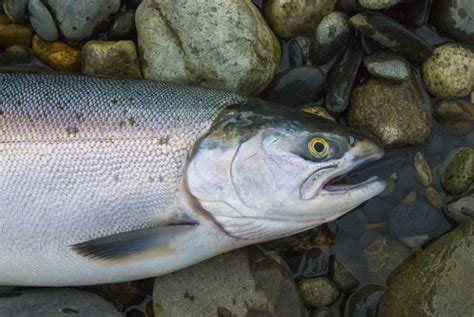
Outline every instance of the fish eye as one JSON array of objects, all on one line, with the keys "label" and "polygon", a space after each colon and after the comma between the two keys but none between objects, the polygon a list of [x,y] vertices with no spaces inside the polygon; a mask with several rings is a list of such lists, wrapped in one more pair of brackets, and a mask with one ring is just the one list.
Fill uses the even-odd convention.
[{"label": "fish eye", "polygon": [[309,141],[307,146],[310,153],[313,157],[320,158],[324,157],[328,154],[329,150],[329,146],[328,142],[324,139],[319,137],[314,137]]}]

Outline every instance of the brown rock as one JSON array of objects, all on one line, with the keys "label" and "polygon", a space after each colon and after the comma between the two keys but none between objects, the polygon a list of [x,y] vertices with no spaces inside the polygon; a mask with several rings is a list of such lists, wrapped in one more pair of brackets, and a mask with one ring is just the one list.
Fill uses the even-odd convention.
[{"label": "brown rock", "polygon": [[433,109],[433,115],[438,122],[442,123],[457,124],[457,123],[472,122],[474,121],[474,105],[469,102],[461,100],[440,100],[434,104]]},{"label": "brown rock", "polygon": [[35,34],[33,38],[33,43],[32,48],[35,55],[39,58],[45,63],[55,70],[59,71],[70,72],[79,72],[81,68],[81,51],[78,50],[60,41],[50,42],[43,41],[39,36]]},{"label": "brown rock", "polygon": [[24,24],[19,24],[15,23],[10,20],[5,16],[0,16],[0,50],[6,49],[11,46],[18,45],[27,47],[31,47],[31,43],[33,34],[32,28]]},{"label": "brown rock", "polygon": [[415,177],[422,185],[427,186],[431,185],[433,179],[430,167],[420,152],[417,152],[414,159],[415,175]]},{"label": "brown rock", "polygon": [[434,207],[439,209],[440,208],[443,206],[444,202],[444,200],[440,193],[435,189],[432,187],[430,186],[425,188],[425,194],[426,198],[430,204]]}]

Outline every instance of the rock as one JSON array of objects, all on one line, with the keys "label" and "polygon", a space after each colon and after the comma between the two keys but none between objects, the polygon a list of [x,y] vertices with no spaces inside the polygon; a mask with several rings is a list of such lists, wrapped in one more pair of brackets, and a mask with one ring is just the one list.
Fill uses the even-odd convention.
[{"label": "rock", "polygon": [[26,64],[31,62],[32,60],[32,53],[30,49],[22,46],[16,45],[15,46],[11,46],[5,50],[1,53],[0,54],[0,65],[7,64]]},{"label": "rock", "polygon": [[118,14],[117,15],[112,23],[110,28],[108,32],[107,39],[116,41],[117,40],[123,40],[132,39],[136,36],[135,17],[135,11],[129,10]]},{"label": "rock", "polygon": [[330,261],[329,274],[331,279],[339,290],[343,291],[347,291],[351,290],[355,288],[359,285],[359,280],[346,268],[345,268],[341,261],[336,256],[332,256]]},{"label": "rock", "polygon": [[302,50],[299,43],[296,39],[292,39],[288,40],[281,40],[281,49],[282,47],[281,55],[281,59],[279,67],[278,72],[286,71],[291,68],[300,66],[304,65],[304,58]]},{"label": "rock", "polygon": [[28,0],[4,0],[3,4],[3,8],[6,14],[9,18],[11,20],[14,22],[18,23],[22,22],[26,19]]},{"label": "rock", "polygon": [[406,203],[400,204],[391,210],[389,214],[389,226],[394,235],[401,238],[425,235],[431,236],[434,232],[441,222],[441,216],[439,212],[426,203],[417,201],[418,202]]},{"label": "rock", "polygon": [[414,158],[415,177],[422,185],[427,186],[431,185],[433,179],[431,171],[431,169],[428,163],[420,152],[417,152]]},{"label": "rock", "polygon": [[472,253],[472,246],[474,242],[474,218],[464,225],[444,235],[429,246],[417,256],[413,256],[398,267],[396,271],[390,276],[387,289],[380,304],[378,312],[379,316],[468,316],[472,315],[474,304],[472,297],[474,278],[472,271],[473,258]]},{"label": "rock", "polygon": [[456,149],[449,154],[444,161],[441,168],[441,183],[443,187],[448,193],[455,194],[459,194],[467,190],[474,180],[474,148],[462,147]]},{"label": "rock", "polygon": [[363,55],[363,51],[360,49],[356,49],[348,48],[338,59],[334,65],[331,68],[328,74],[328,86],[325,101],[325,105],[329,112],[335,114],[340,114],[345,111],[349,103],[350,96],[357,71],[362,61]]},{"label": "rock", "polygon": [[433,0],[418,0],[405,4],[405,9],[404,7],[403,13],[406,18],[407,22],[412,26],[417,28],[423,26],[427,21],[429,17],[432,5]]},{"label": "rock", "polygon": [[447,216],[457,222],[458,224],[462,224],[468,221],[474,214],[474,189],[463,195],[457,197],[451,201],[445,206],[444,211]]},{"label": "rock", "polygon": [[444,205],[444,200],[443,198],[437,190],[430,186],[425,188],[425,195],[427,200],[434,208],[439,209]]},{"label": "rock", "polygon": [[399,0],[359,0],[360,4],[367,9],[374,10],[387,9],[399,3],[401,1]]},{"label": "rock", "polygon": [[53,14],[59,28],[61,32],[69,41],[74,40],[81,40],[104,31],[108,26],[112,20],[114,14],[118,12],[121,2],[120,0],[105,0],[101,1],[79,0],[74,1],[52,0],[46,0],[47,5]]},{"label": "rock", "polygon": [[303,64],[307,64],[309,60],[310,48],[311,42],[311,38],[304,36],[299,36],[295,38],[295,39],[299,46],[300,47],[303,59]]},{"label": "rock", "polygon": [[33,34],[31,27],[21,24],[17,24],[10,21],[8,17],[4,16],[0,16],[0,50],[3,50],[11,46],[18,45],[27,47],[31,47],[31,42]]},{"label": "rock", "polygon": [[395,53],[388,51],[377,51],[365,57],[363,61],[364,65],[371,75],[382,79],[386,79],[391,81],[398,82],[404,81],[410,77],[411,72],[409,63],[401,56]]},{"label": "rock", "polygon": [[386,148],[413,146],[423,144],[429,137],[431,133],[431,116],[427,102],[416,79],[412,78],[399,84],[395,84],[375,79],[369,79],[354,89],[351,98],[351,106],[347,116],[349,126],[370,133],[379,139]]},{"label": "rock", "polygon": [[325,74],[317,66],[303,66],[290,69],[277,75],[274,79],[261,95],[261,97],[265,100],[293,107],[297,107],[310,104],[316,102],[321,95],[325,86],[326,80]]},{"label": "rock", "polygon": [[344,310],[344,316],[350,317],[354,317],[359,316],[369,317],[384,316],[382,315],[377,315],[377,308],[386,288],[380,285],[367,284],[359,289],[350,296],[345,305]]},{"label": "rock", "polygon": [[142,78],[141,74],[138,55],[133,41],[120,41],[116,42],[108,41],[90,41],[82,49],[82,72],[89,75],[98,75],[111,77],[138,78]]},{"label": "rock", "polygon": [[81,51],[78,50],[60,41],[50,42],[43,41],[39,36],[35,34],[33,38],[33,46],[32,44],[33,53],[46,64],[52,68],[57,71],[72,72],[79,72],[81,68]]},{"label": "rock", "polygon": [[119,317],[123,315],[117,311],[113,305],[96,295],[87,292],[71,289],[52,288],[50,289],[45,289],[22,291],[16,291],[0,295],[0,311],[3,316],[65,316],[69,315],[76,316],[90,316]]},{"label": "rock", "polygon": [[30,0],[28,4],[29,19],[30,23],[34,30],[43,40],[50,41],[56,41],[59,35],[57,29],[56,24],[52,16],[47,7],[43,4],[41,0]]},{"label": "rock", "polygon": [[416,202],[417,200],[417,195],[415,191],[411,191],[411,192],[407,194],[405,198],[403,199],[403,203],[407,203],[405,204]]},{"label": "rock", "polygon": [[402,244],[396,240],[385,237],[380,237],[367,247],[364,251],[367,260],[369,280],[372,283],[381,284],[385,284],[387,276],[410,254],[409,250]]},{"label": "rock", "polygon": [[455,124],[465,122],[474,122],[474,105],[468,101],[460,100],[438,100],[433,106],[433,115],[438,122],[442,123]]},{"label": "rock", "polygon": [[426,58],[430,56],[433,51],[433,47],[422,38],[418,36],[399,23],[377,12],[367,12],[357,14],[349,19],[349,24],[361,31],[364,34],[375,41],[393,51],[401,54],[411,61],[417,63],[422,63]]},{"label": "rock", "polygon": [[278,67],[280,59],[280,47],[278,41],[255,6],[250,1],[230,0],[218,0],[211,3],[194,0],[187,1],[185,7],[171,0],[146,0],[137,8],[136,17],[139,51],[141,55],[144,78],[197,85],[234,91],[246,95],[256,95],[262,91],[272,79]]},{"label": "rock", "polygon": [[327,277],[315,277],[313,278],[306,278],[299,281],[297,283],[298,288],[304,301],[309,304],[313,306],[328,306],[334,302],[338,298],[340,293],[336,287],[331,280]]},{"label": "rock", "polygon": [[438,26],[440,30],[452,37],[456,40],[464,43],[474,45],[474,7],[471,0],[444,0],[442,1],[434,1],[432,12],[434,17],[433,22]]},{"label": "rock", "polygon": [[304,107],[300,109],[305,112],[309,113],[322,117],[331,121],[336,122],[335,118],[327,112],[327,111],[324,107],[315,105],[309,105]]},{"label": "rock", "polygon": [[455,98],[467,96],[474,87],[474,53],[467,49],[457,44],[449,43],[437,47],[432,55],[427,59],[423,65],[423,78],[426,84],[427,88],[434,96],[442,98]]},{"label": "rock", "polygon": [[276,35],[283,38],[289,38],[301,35],[313,36],[316,32],[317,27],[323,17],[333,11],[336,0],[269,0],[265,2],[263,11],[265,16]]},{"label": "rock", "polygon": [[346,46],[349,39],[350,33],[349,27],[347,22],[348,18],[346,14],[339,12],[332,12],[324,17],[321,22],[317,27],[316,34],[312,39],[310,49],[310,58],[313,63],[320,65],[327,63]]},{"label": "rock", "polygon": [[312,246],[306,251],[305,251],[298,266],[298,270],[294,275],[298,277],[315,277],[327,274],[329,269],[329,263],[330,253],[327,248],[321,248]]},{"label": "rock", "polygon": [[304,309],[295,285],[290,275],[275,262],[260,254],[256,256],[244,249],[240,249],[208,260],[171,274],[157,277],[153,293],[153,297],[155,316],[245,316],[257,312],[261,314],[277,314],[281,312],[283,317],[287,311],[292,310],[295,316],[303,316]]}]

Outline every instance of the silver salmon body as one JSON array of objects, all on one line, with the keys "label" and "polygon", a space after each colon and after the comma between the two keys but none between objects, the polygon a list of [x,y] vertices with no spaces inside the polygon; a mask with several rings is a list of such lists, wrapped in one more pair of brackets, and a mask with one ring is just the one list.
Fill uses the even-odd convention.
[{"label": "silver salmon body", "polygon": [[321,118],[278,105],[221,91],[140,80],[123,80],[64,75],[0,74],[0,285],[58,286],[108,283],[151,277],[174,271],[232,249],[297,233],[339,217],[382,191],[385,182],[375,177],[356,185],[330,184],[360,164],[380,158],[383,152],[378,145],[356,132]]}]

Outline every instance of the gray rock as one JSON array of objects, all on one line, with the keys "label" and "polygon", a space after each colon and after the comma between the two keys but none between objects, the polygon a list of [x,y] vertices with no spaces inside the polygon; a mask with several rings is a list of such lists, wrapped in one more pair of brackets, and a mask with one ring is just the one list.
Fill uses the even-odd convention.
[{"label": "gray rock", "polygon": [[[170,0],[146,0],[137,8],[136,21],[139,49],[145,78],[175,82],[234,91],[246,95],[255,95],[261,92],[272,79],[278,67],[280,59],[280,45],[258,10],[250,1],[230,0],[218,0],[211,3],[195,0],[187,1],[185,6]],[[199,13],[199,19],[195,18]]]},{"label": "gray rock", "polygon": [[112,20],[115,14],[120,9],[121,0],[104,0],[100,1],[82,0],[69,1],[57,0],[46,0],[47,4],[54,16],[61,33],[69,40],[80,40],[91,36],[97,34],[106,29]]},{"label": "gray rock", "polygon": [[454,194],[458,194],[462,193],[468,189],[474,181],[474,148],[466,147],[462,147],[456,149],[449,153],[440,167],[441,183],[443,188],[449,193]]},{"label": "gray rock", "polygon": [[114,77],[123,77],[142,78],[141,74],[138,55],[133,41],[120,41],[116,42],[110,41],[89,41],[82,49],[82,69],[83,73],[91,75],[98,75]]},{"label": "gray rock", "polygon": [[155,316],[239,316],[275,314],[281,313],[284,317],[286,312],[292,311],[295,316],[303,316],[304,309],[295,286],[290,275],[275,262],[259,253],[250,255],[244,248],[214,258],[177,272],[156,278],[153,296]]},{"label": "gray rock", "polygon": [[363,61],[365,66],[369,73],[376,77],[389,80],[396,82],[404,81],[409,78],[411,72],[409,63],[401,56],[395,53],[387,51],[377,51],[365,57]]},{"label": "gray rock", "polygon": [[458,224],[462,224],[466,222],[474,216],[474,190],[470,190],[470,191],[463,195],[457,197],[446,205],[444,209],[446,215],[450,218],[457,222]]},{"label": "gray rock", "polygon": [[20,317],[35,316],[46,316],[57,317],[70,315],[73,316],[82,316],[87,317],[91,316],[118,317],[123,315],[117,311],[113,305],[96,295],[87,292],[71,289],[64,289],[58,288],[56,289],[46,289],[23,291],[14,291],[0,295],[0,315],[5,316],[16,316]]},{"label": "gray rock", "polygon": [[442,1],[434,1],[432,12],[434,17],[433,21],[440,29],[442,31],[452,37],[456,40],[468,44],[474,45],[474,6],[471,0],[444,0]]},{"label": "gray rock", "polygon": [[472,296],[474,289],[474,276],[472,272],[473,257],[472,248],[474,241],[474,218],[464,225],[446,234],[430,245],[418,255],[414,255],[397,268],[388,281],[388,288],[379,306],[378,315],[388,317],[397,316],[471,316],[474,309],[474,301]]},{"label": "gray rock", "polygon": [[135,20],[135,12],[129,9],[128,11],[117,14],[108,32],[107,39],[110,40],[121,40],[132,39],[136,35]]},{"label": "gray rock", "polygon": [[339,290],[343,291],[347,291],[351,290],[355,288],[359,285],[359,281],[343,264],[336,256],[332,256],[330,263],[330,276],[332,280]]},{"label": "gray rock", "polygon": [[300,35],[314,36],[317,28],[323,17],[333,11],[336,0],[269,0],[264,2],[264,14],[268,22],[277,36],[279,37],[286,38],[294,37]]},{"label": "gray rock", "polygon": [[13,45],[15,46],[11,46],[1,53],[0,54],[0,65],[9,64],[26,64],[31,62],[33,57],[33,55],[30,49],[26,47],[17,45]]},{"label": "gray rock", "polygon": [[452,43],[447,43],[436,48],[433,53],[423,64],[423,78],[426,84],[427,88],[434,96],[442,98],[454,98],[467,96],[474,88],[474,53],[458,44]]},{"label": "gray rock", "polygon": [[56,24],[52,16],[47,7],[43,4],[41,0],[30,0],[28,4],[29,20],[31,25],[33,29],[43,40],[50,41],[56,41],[59,35],[57,29]]},{"label": "gray rock", "polygon": [[22,22],[26,19],[27,11],[28,0],[4,0],[3,4],[3,8],[6,14],[12,21],[17,22]]},{"label": "gray rock", "polygon": [[349,26],[347,22],[348,18],[346,14],[339,12],[332,12],[324,17],[318,26],[316,32],[316,36],[312,39],[310,49],[310,58],[313,63],[320,65],[327,63],[330,60],[346,46],[350,33]]},{"label": "gray rock", "polygon": [[359,0],[359,3],[364,7],[368,9],[374,10],[385,9],[389,8],[401,2],[399,1],[401,0]]},{"label": "gray rock", "polygon": [[305,302],[313,306],[321,307],[322,306],[328,306],[334,302],[338,298],[340,293],[332,281],[327,277],[315,277],[313,278],[305,278],[297,282],[297,285],[302,297]]},{"label": "gray rock", "polygon": [[369,79],[354,89],[351,98],[351,106],[348,113],[348,122],[349,126],[365,131],[375,136],[382,142],[384,146],[390,148],[412,146],[423,144],[429,137],[431,133],[432,120],[427,101],[422,91],[416,78],[413,77],[399,84],[390,83],[376,79]]}]

